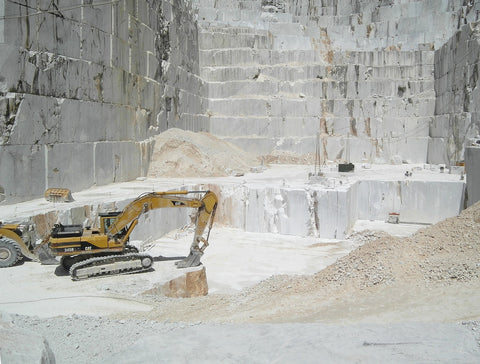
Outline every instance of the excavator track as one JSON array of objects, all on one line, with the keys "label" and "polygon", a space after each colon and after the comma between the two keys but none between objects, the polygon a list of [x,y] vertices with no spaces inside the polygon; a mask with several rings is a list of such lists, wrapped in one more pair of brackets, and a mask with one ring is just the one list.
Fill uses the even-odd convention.
[{"label": "excavator track", "polygon": [[129,274],[147,271],[153,266],[153,259],[150,255],[143,253],[129,253],[125,254],[105,256],[90,258],[74,264],[71,267],[69,272],[72,280],[78,280],[101,276],[123,274]]}]

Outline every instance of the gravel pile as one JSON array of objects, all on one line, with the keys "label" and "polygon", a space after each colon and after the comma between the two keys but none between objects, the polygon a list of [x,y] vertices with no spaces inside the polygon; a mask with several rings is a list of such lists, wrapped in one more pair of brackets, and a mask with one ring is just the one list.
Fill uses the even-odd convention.
[{"label": "gravel pile", "polygon": [[201,132],[197,133],[174,128],[171,128],[155,137],[155,142],[148,173],[148,177],[216,177],[243,174],[259,164],[258,160],[253,156],[230,143],[222,140],[208,133]]},{"label": "gravel pile", "polygon": [[357,283],[360,288],[383,284],[387,285],[397,280],[427,283],[440,281],[451,285],[457,281],[466,282],[480,277],[480,223],[475,221],[480,211],[480,202],[470,208],[462,212],[458,217],[447,219],[435,225],[422,229],[412,236],[405,238],[396,238],[384,233],[363,232],[351,238],[364,239],[365,243],[347,256],[340,259],[323,271],[317,274],[317,280],[324,280],[341,285],[348,281]]}]

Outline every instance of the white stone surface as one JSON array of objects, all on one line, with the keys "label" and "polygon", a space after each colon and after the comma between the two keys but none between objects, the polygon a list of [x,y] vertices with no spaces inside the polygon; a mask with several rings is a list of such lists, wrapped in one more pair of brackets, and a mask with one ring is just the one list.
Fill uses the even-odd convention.
[{"label": "white stone surface", "polygon": [[[32,18],[29,23],[12,18],[2,20],[0,63],[0,124],[2,154],[16,156],[32,148],[29,159],[44,165],[32,167],[15,166],[15,181],[6,167],[10,162],[0,160],[0,182],[10,203],[38,196],[52,182],[68,181],[73,192],[82,189],[88,184],[130,180],[143,174],[149,154],[148,138],[170,127],[210,131],[260,155],[279,150],[306,153],[315,151],[315,134],[320,132],[328,136],[325,146],[329,160],[389,163],[395,156],[412,163],[442,163],[453,165],[463,160],[465,141],[480,130],[478,72],[479,56],[478,27],[480,3],[444,0],[369,2],[342,0],[301,2],[289,0],[266,2],[260,1],[190,1],[157,0],[148,2],[91,5],[65,10],[64,18],[45,13]],[[101,168],[86,166],[84,176],[77,178],[57,172],[58,178],[52,178],[50,160],[39,161],[37,150],[43,146],[61,148],[73,166],[86,165],[91,149],[83,155],[76,144],[93,143],[105,154],[95,157]],[[6,16],[26,13],[25,9],[17,3],[2,2],[0,8]],[[34,187],[31,181],[40,181],[46,184]],[[347,156],[346,145],[354,152]],[[15,158],[4,157],[19,165]]]},{"label": "white stone surface", "polygon": [[[27,200],[33,195],[41,196],[40,191],[58,184],[75,191],[89,187],[96,183],[102,184],[133,179],[144,174],[149,155],[145,140],[181,119],[183,113],[203,114],[203,80],[198,78],[198,58],[189,56],[198,52],[197,33],[192,11],[188,3],[158,0],[133,6],[131,2],[98,5],[90,4],[71,7],[69,2],[58,4],[57,8],[34,16],[22,17],[28,11],[22,4],[2,2],[0,8],[6,19],[1,21],[0,66],[0,127],[2,155],[13,156],[21,154],[35,165],[7,157],[0,161],[0,184],[4,187],[7,202]],[[42,161],[36,155],[37,149],[48,149],[49,155]],[[67,165],[72,165],[71,172],[80,169],[84,172],[76,175],[67,172]],[[164,112],[168,98],[174,109]],[[96,170],[94,157],[98,159],[100,170]],[[92,157],[95,148],[103,154]],[[56,16],[52,13],[58,10],[63,16]],[[62,153],[61,157],[55,154],[56,149]],[[55,5],[45,4],[45,10]],[[15,166],[9,169],[9,159]],[[191,121],[183,127],[192,127]],[[177,18],[174,25],[171,17]]]},{"label": "white stone surface", "polygon": [[[58,220],[63,223],[83,223],[88,219],[88,224],[93,225],[96,212],[121,209],[132,199],[144,192],[182,189],[199,190],[211,189],[219,196],[219,205],[215,223],[223,224],[249,232],[282,234],[298,236],[342,239],[349,233],[357,220],[386,220],[390,212],[400,213],[400,222],[405,223],[430,224],[456,215],[462,210],[465,181],[457,174],[441,173],[438,166],[405,164],[396,166],[378,165],[369,165],[367,170],[357,163],[354,173],[338,173],[335,165],[323,169],[324,177],[309,180],[308,174],[313,170],[308,166],[274,166],[262,173],[250,173],[242,177],[228,177],[204,179],[183,178],[179,179],[150,179],[91,189],[73,195],[75,201],[68,204],[56,204],[42,200],[3,206],[0,212],[0,220],[20,220],[51,211],[57,211]],[[190,223],[189,211],[179,210],[168,212],[154,212],[142,218],[142,229],[138,229],[138,239],[156,239],[170,230]],[[84,208],[78,215],[73,208]],[[412,176],[405,176],[406,172],[411,172]]]},{"label": "white stone surface", "polygon": [[4,313],[0,313],[0,337],[2,344],[0,348],[0,358],[5,363],[36,363],[55,364],[55,356],[51,349],[47,340],[40,335],[31,331],[21,329],[15,326],[12,322],[12,318],[8,315]]}]

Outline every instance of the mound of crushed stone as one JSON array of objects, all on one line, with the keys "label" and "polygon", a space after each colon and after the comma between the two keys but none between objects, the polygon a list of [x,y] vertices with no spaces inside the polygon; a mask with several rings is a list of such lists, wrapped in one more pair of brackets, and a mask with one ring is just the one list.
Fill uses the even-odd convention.
[{"label": "mound of crushed stone", "polygon": [[311,277],[294,277],[278,276],[259,284],[257,288],[269,290],[272,284],[279,287],[289,286],[297,288],[297,293],[305,291],[311,293],[316,290],[322,290],[326,288],[343,291],[347,287],[355,291],[382,286],[389,286],[396,283],[426,286],[440,285],[448,286],[480,279],[480,201],[462,212],[459,216],[450,218],[431,226],[426,227],[409,237],[394,237],[385,232],[373,231],[363,231],[350,237],[359,240],[364,243],[349,254],[339,259],[333,264]]},{"label": "mound of crushed stone", "polygon": [[343,284],[349,281],[354,281],[358,287],[367,287],[384,284],[390,284],[396,281],[413,282],[427,284],[441,283],[451,285],[457,282],[466,282],[480,278],[480,202],[461,212],[459,216],[447,219],[434,225],[422,229],[410,237],[402,238],[396,238],[383,233],[358,248],[347,256],[340,259],[334,264],[318,274],[317,278],[339,284]]},{"label": "mound of crushed stone", "polygon": [[217,177],[244,174],[249,171],[253,167],[258,165],[259,163],[256,157],[230,143],[220,139],[208,133],[202,132],[196,133],[173,128],[162,133],[155,137],[154,149],[149,168],[148,177]]}]

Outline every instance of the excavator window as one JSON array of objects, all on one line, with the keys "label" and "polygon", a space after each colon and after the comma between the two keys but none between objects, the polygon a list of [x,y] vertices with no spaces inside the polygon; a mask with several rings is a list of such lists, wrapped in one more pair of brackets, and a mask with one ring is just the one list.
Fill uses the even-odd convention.
[{"label": "excavator window", "polygon": [[111,218],[105,218],[104,221],[105,230],[106,230],[111,226],[113,219]]},{"label": "excavator window", "polygon": [[114,212],[100,213],[99,215],[101,218],[102,219],[105,231],[109,230],[108,229],[116,219],[116,217],[122,212],[116,211]]},{"label": "excavator window", "polygon": [[[104,232],[107,232],[110,227],[113,223],[114,224],[117,218],[117,216],[122,212],[120,211],[115,211],[113,212],[101,213],[98,215],[102,218]],[[124,227],[118,234],[116,234],[121,236],[125,235],[127,231],[127,227]]]}]

